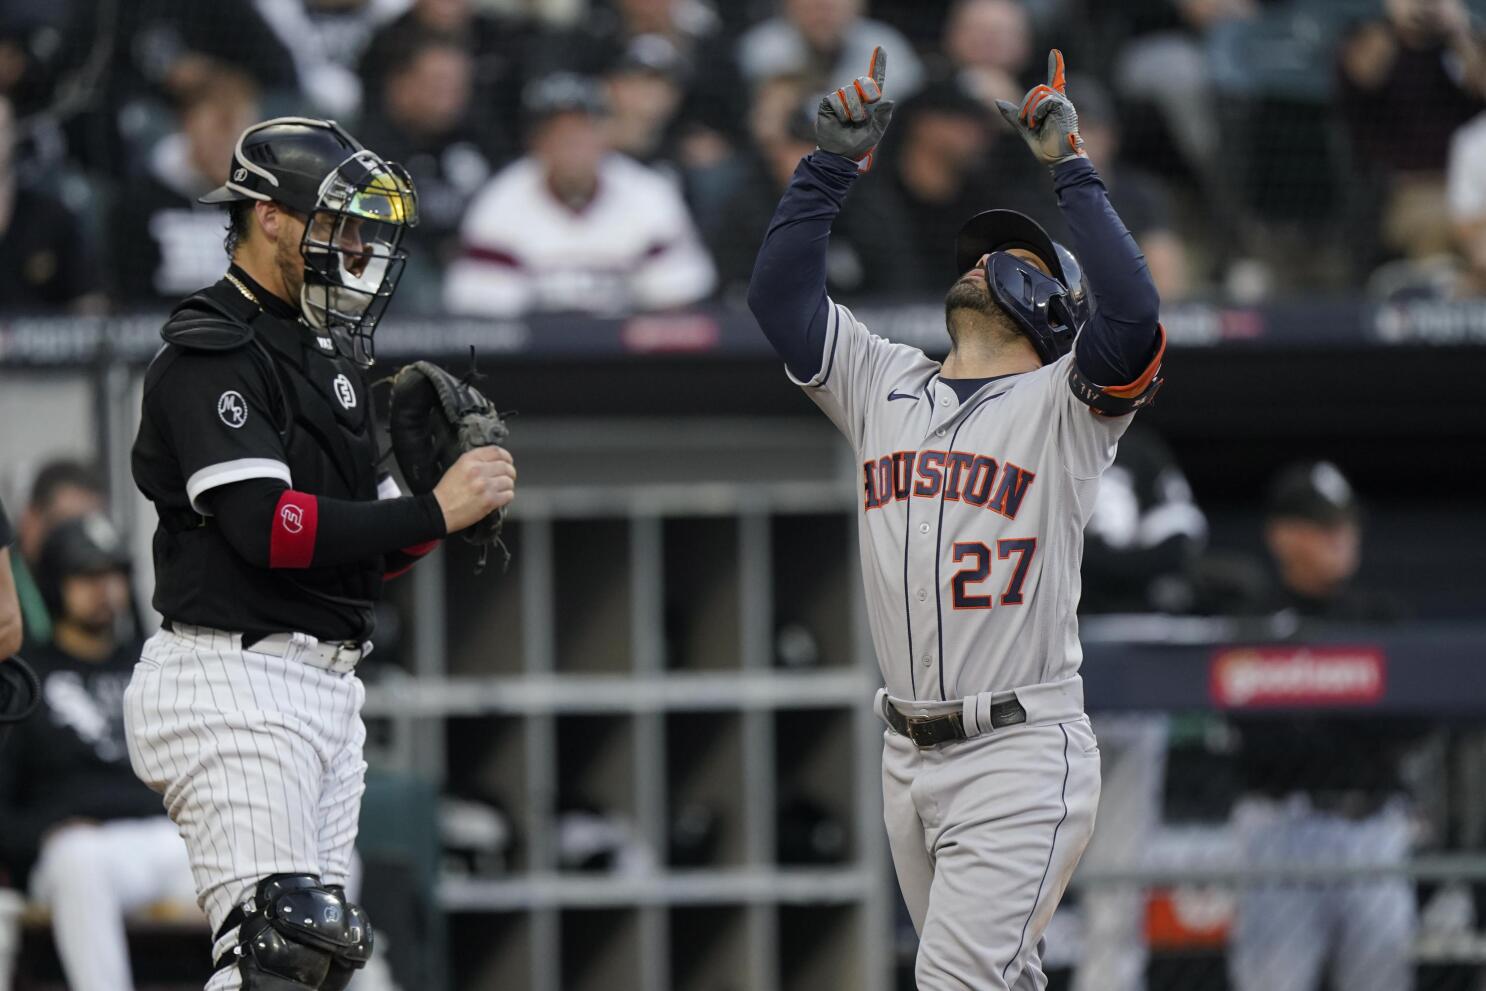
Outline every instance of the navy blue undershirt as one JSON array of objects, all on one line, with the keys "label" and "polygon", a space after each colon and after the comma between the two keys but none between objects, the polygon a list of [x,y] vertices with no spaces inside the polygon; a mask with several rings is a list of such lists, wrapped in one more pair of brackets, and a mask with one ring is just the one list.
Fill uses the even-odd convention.
[{"label": "navy blue undershirt", "polygon": [[[808,382],[821,370],[827,325],[826,252],[831,225],[859,173],[855,161],[817,149],[801,161],[779,204],[758,255],[749,288],[748,303],[766,336],[795,378]],[[1154,358],[1158,345],[1159,298],[1143,257],[1127,229],[1109,203],[1102,179],[1087,159],[1074,159],[1053,167],[1054,185],[1074,250],[1082,264],[1097,304],[1097,311],[1079,336],[1075,356],[1081,370],[1093,383],[1111,386],[1125,385],[1139,377]]]},{"label": "navy blue undershirt", "polygon": [[961,403],[965,402],[984,385],[1001,378],[1005,378],[1018,373],[1009,373],[1004,375],[976,378],[953,379],[940,376],[940,380],[955,392]]}]

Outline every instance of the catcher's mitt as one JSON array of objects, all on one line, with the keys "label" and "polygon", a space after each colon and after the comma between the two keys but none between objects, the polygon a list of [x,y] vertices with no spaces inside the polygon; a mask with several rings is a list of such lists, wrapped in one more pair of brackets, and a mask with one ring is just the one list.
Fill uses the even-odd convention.
[{"label": "catcher's mitt", "polygon": [[[420,361],[401,367],[392,380],[389,419],[390,444],[408,487],[417,495],[432,491],[444,474],[465,452],[479,447],[504,444],[510,430],[491,402],[469,382],[473,372],[461,380],[432,362]],[[509,557],[500,538],[505,512],[500,508],[464,531],[465,539],[480,548],[477,571],[484,568],[490,546],[497,546]]]}]

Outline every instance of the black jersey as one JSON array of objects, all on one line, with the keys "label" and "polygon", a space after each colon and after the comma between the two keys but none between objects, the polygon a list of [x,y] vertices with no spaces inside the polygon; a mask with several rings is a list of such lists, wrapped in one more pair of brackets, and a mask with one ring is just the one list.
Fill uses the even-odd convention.
[{"label": "black jersey", "polygon": [[108,658],[97,662],[82,661],[51,645],[34,648],[27,656],[42,685],[42,707],[28,719],[16,725],[0,769],[0,857],[14,870],[24,872],[38,852],[42,837],[51,828],[68,819],[110,820],[164,815],[160,797],[139,781],[132,770],[125,738],[123,697],[142,646],[133,640],[120,645]]},{"label": "black jersey", "polygon": [[[373,500],[378,497],[377,441],[362,369],[339,354],[333,343],[301,322],[295,309],[260,288],[235,266],[229,272],[243,288],[226,278],[183,305],[166,325],[166,340],[199,342],[200,347],[170,342],[154,358],[145,377],[142,419],[131,459],[136,485],[156,506],[160,519],[154,540],[156,583],[153,605],[167,620],[257,635],[298,630],[326,640],[365,640],[371,634],[373,604],[380,594],[384,561],[379,553],[353,565],[289,570],[255,566],[235,551],[212,519],[210,494],[214,488],[249,479],[275,479],[300,492],[340,499]],[[212,321],[212,310],[224,311],[247,327],[235,337],[230,329],[215,334],[183,335],[171,332],[191,319]]]}]

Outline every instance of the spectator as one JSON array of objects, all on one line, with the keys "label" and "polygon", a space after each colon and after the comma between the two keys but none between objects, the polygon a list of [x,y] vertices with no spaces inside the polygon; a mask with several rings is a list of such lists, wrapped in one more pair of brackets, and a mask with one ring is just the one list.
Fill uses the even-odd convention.
[{"label": "spectator", "polygon": [[408,234],[408,243],[416,246],[399,289],[405,294],[411,293],[414,308],[436,309],[441,295],[439,284],[443,268],[457,258],[459,247],[459,227],[473,197],[492,174],[507,141],[478,125],[472,109],[474,60],[466,46],[448,36],[417,31],[390,54],[380,104],[361,129],[363,143],[406,167],[414,180],[419,202],[419,225]]},{"label": "spectator", "polygon": [[20,182],[15,165],[16,124],[9,99],[0,94],[0,299],[11,309],[66,307],[77,313],[101,312],[105,301],[100,289],[100,272],[92,245],[77,217],[62,202],[40,190]]},{"label": "spectator", "polygon": [[19,649],[23,638],[23,623],[10,563],[10,548],[14,538],[14,533],[3,503],[0,503],[0,661],[7,659]]},{"label": "spectator", "polygon": [[1357,156],[1380,172],[1385,183],[1381,233],[1384,247],[1417,258],[1447,251],[1450,234],[1443,175],[1452,134],[1486,106],[1486,39],[1474,28],[1463,0],[1386,0],[1383,19],[1362,24],[1340,46],[1340,104]]},{"label": "spectator", "polygon": [[31,575],[45,540],[52,530],[63,522],[104,510],[104,495],[102,481],[92,469],[75,460],[60,458],[44,464],[38,472],[32,486],[29,500],[18,518],[16,548],[20,553],[11,557],[11,568],[24,619],[27,642],[31,644],[45,644],[51,637],[51,619],[45,603]]},{"label": "spectator", "polygon": [[1121,157],[1122,131],[1117,113],[1109,94],[1096,79],[1076,76],[1068,81],[1069,92],[1078,100],[1080,131],[1089,158],[1098,169],[1109,191],[1110,199],[1139,245],[1163,302],[1185,298],[1190,292],[1186,247],[1173,228],[1171,196],[1161,178],[1127,163]]},{"label": "spectator", "polygon": [[414,0],[409,10],[378,29],[362,57],[359,68],[364,104],[371,109],[383,106],[382,89],[395,64],[406,58],[402,50],[411,42],[429,35],[441,36],[463,45],[471,61],[470,77],[471,104],[481,109],[486,120],[504,125],[518,120],[522,87],[528,75],[529,52],[539,37],[531,22],[477,8],[473,0]]},{"label": "spectator", "polygon": [[42,684],[42,709],[17,727],[0,769],[0,853],[21,879],[28,875],[32,899],[51,909],[54,938],[69,986],[77,991],[128,991],[133,985],[123,919],[124,911],[167,898],[190,905],[195,891],[185,847],[156,795],[135,778],[125,743],[123,695],[142,646],[137,638],[120,634],[129,610],[128,560],[117,534],[103,516],[91,515],[62,524],[47,537],[38,562],[38,580],[57,617],[52,645],[32,650],[28,657]]},{"label": "spectator", "polygon": [[[294,62],[249,0],[156,0],[108,3],[50,3],[51,7],[67,9],[68,23],[60,38],[58,85],[50,95],[64,138],[53,145],[60,161],[47,162],[48,169],[76,185],[65,169],[70,160],[85,167],[94,177],[124,183],[149,171],[149,159],[159,141],[174,130],[179,102],[223,70],[247,78],[270,105],[286,107],[286,112],[303,113]],[[105,218],[110,212],[105,205],[95,212]],[[106,201],[106,188],[97,197]]]},{"label": "spectator", "polygon": [[407,0],[255,0],[255,8],[293,58],[301,90],[318,112],[331,117],[356,117],[363,105],[362,82],[356,70],[378,30],[407,10]]},{"label": "spectator", "polygon": [[[1403,766],[1412,748],[1429,732],[1428,724],[1400,718],[1381,720],[1373,716],[1280,714],[1245,715],[1233,721],[1240,740],[1238,763],[1245,794],[1232,815],[1243,863],[1267,874],[1241,891],[1229,959],[1235,991],[1320,991],[1322,970],[1329,963],[1335,985],[1353,991],[1396,991],[1413,987],[1412,947],[1417,917],[1414,890],[1403,869],[1410,851],[1412,829]],[[1270,488],[1265,537],[1280,577],[1276,603],[1313,619],[1383,622],[1399,615],[1384,599],[1353,588],[1361,536],[1358,505],[1348,482],[1332,464],[1321,462],[1294,466],[1281,474]],[[1286,883],[1284,873],[1302,866],[1383,872],[1372,877]]]},{"label": "spectator", "polygon": [[922,85],[924,70],[909,41],[892,26],[863,16],[864,0],[780,0],[782,13],[749,29],[738,42],[738,59],[744,76],[753,82],[784,73],[802,74],[812,92],[819,92],[865,73],[875,47],[880,46],[888,53],[891,70],[888,95],[898,101],[916,92]]},{"label": "spectator", "polygon": [[[1260,0],[1158,0],[1154,3],[1134,4],[1137,22],[1145,31],[1121,47],[1114,60],[1113,83],[1122,99],[1154,111],[1170,138],[1156,143],[1159,147],[1174,145],[1188,170],[1210,189],[1215,185],[1221,142],[1212,64],[1207,51],[1207,38],[1214,29],[1226,23],[1253,19],[1260,13]],[[1110,5],[1111,9],[1126,13],[1123,5]]]},{"label": "spectator", "polygon": [[41,109],[51,100],[56,82],[55,77],[61,46],[57,43],[66,26],[66,7],[43,0],[10,0],[0,6],[0,95],[9,98],[23,116]]},{"label": "spectator", "polygon": [[530,153],[498,174],[477,197],[463,225],[464,256],[450,268],[445,299],[451,311],[504,317],[535,310],[576,310],[609,315],[683,305],[699,300],[711,291],[717,278],[676,187],[657,173],[609,150],[602,99],[595,82],[559,73],[532,84],[526,97]]},{"label": "spectator", "polygon": [[610,140],[615,149],[642,163],[653,164],[678,161],[675,131],[684,94],[683,83],[689,72],[680,53],[668,39],[660,35],[641,35],[631,40],[606,77],[606,95],[609,108]]},{"label": "spectator", "polygon": [[[997,99],[1019,103],[1027,89],[1024,78],[1032,53],[1032,28],[1027,8],[1016,0],[958,0],[950,10],[944,25],[942,49],[949,62],[949,74],[962,89],[979,100],[990,111],[994,111]],[[1079,93],[1081,116],[1083,94]]]},{"label": "spectator", "polygon": [[[701,0],[614,0],[611,8],[597,13],[579,43],[582,53],[576,63],[581,71],[597,75],[626,59],[651,64],[664,60],[664,70],[681,95],[668,136],[673,144],[673,158],[689,171],[716,165],[732,153],[733,145],[740,142],[739,122],[744,116],[730,36],[724,33],[719,16]],[[667,54],[655,41],[656,37],[668,42],[674,54]],[[616,99],[615,114],[625,113]]]},{"label": "spectator", "polygon": [[[688,180],[727,181],[727,174],[702,175],[728,163],[742,140],[743,92],[737,82],[738,67],[733,55],[733,35],[726,33],[717,12],[701,0],[616,0],[596,12],[580,35],[557,39],[564,51],[548,53],[546,61],[555,67],[572,67],[589,74],[605,74],[627,61],[632,69],[644,63],[661,72],[680,93],[664,133],[666,155],[687,172]],[[610,94],[617,117],[628,116],[623,94]],[[669,43],[669,53],[655,39]]]},{"label": "spectator", "polygon": [[248,78],[225,69],[208,74],[198,86],[182,95],[177,109],[178,129],[157,143],[149,159],[147,174],[131,186],[129,195],[120,197],[111,223],[113,296],[120,301],[157,301],[163,298],[178,299],[216,281],[220,276],[224,228],[219,210],[197,204],[197,197],[221,185],[227,179],[237,136],[259,118],[256,90]]},{"label": "spectator", "polygon": [[[207,5],[194,0],[156,0],[147,4],[119,4],[121,20],[111,41],[123,57],[116,60],[114,77],[107,89],[123,91],[104,96],[136,96],[143,90],[173,98],[196,89],[214,72],[227,68],[248,76],[261,92],[293,94],[299,83],[291,54],[250,0],[215,0]],[[89,4],[78,5],[79,35],[109,29]]]},{"label": "spectator", "polygon": [[[763,82],[757,93],[752,120],[754,150],[746,170],[709,233],[708,242],[717,263],[725,293],[741,297],[747,288],[759,244],[782,194],[801,159],[815,148],[816,96],[805,96],[798,77],[778,77]],[[860,183],[833,226],[827,258],[827,285],[834,298],[843,299],[868,289],[884,295],[911,291],[915,284],[913,255],[907,248],[909,224],[898,201],[883,183]],[[779,113],[774,108],[782,101],[784,106]]]},{"label": "spectator", "polygon": [[1061,219],[1035,196],[1036,182],[1047,183],[1046,175],[1039,176],[1023,154],[1003,154],[1009,144],[998,144],[1000,121],[994,123],[979,102],[951,83],[936,83],[899,108],[896,126],[899,140],[889,163],[891,186],[909,220],[909,231],[901,253],[905,262],[917,262],[912,276],[914,288],[925,293],[942,287],[943,272],[951,263],[953,241],[962,224],[977,212],[994,207],[1017,208],[1039,220],[1056,238],[1062,229]]}]

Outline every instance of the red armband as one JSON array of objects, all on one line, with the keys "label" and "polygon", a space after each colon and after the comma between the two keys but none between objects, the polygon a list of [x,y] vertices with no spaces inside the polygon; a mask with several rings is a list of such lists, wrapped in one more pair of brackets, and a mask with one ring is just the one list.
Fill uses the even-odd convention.
[{"label": "red armband", "polygon": [[318,522],[318,501],[315,496],[286,488],[280,497],[272,517],[269,550],[269,568],[308,569],[313,560]]}]

